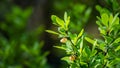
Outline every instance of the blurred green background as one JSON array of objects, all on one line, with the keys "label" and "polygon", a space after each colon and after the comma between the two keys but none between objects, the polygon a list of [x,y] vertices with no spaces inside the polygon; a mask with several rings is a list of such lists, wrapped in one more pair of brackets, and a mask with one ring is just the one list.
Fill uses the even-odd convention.
[{"label": "blurred green background", "polygon": [[66,62],[60,60],[60,58],[64,56],[65,54],[64,52],[60,50],[53,47],[53,46],[61,44],[59,43],[59,39],[57,39],[57,36],[52,35],[45,32],[46,29],[57,30],[56,27],[51,24],[51,18],[50,18],[53,14],[58,16],[63,19],[63,15],[66,10],[71,17],[71,19],[70,30],[74,32],[78,32],[83,28],[85,28],[85,31],[95,37],[99,37],[99,36],[96,24],[95,23],[97,19],[96,18],[99,14],[95,7],[96,5],[100,5],[100,6],[109,10],[110,12],[115,13],[120,12],[120,8],[119,5],[120,1],[118,0],[0,0],[0,68],[57,68],[65,68],[68,66]]}]

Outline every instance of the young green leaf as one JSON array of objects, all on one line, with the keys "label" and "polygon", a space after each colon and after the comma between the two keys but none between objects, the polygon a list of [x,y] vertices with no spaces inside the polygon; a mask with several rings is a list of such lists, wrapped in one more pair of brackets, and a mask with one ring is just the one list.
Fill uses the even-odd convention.
[{"label": "young green leaf", "polygon": [[97,40],[95,40],[95,41],[92,48],[92,53],[94,51],[97,44]]},{"label": "young green leaf", "polygon": [[120,44],[115,50],[115,52],[119,50],[120,50]]},{"label": "young green leaf", "polygon": [[68,30],[68,28],[70,21],[70,16],[68,16],[67,19],[66,23],[65,21],[66,25],[66,30]]},{"label": "young green leaf", "polygon": [[64,26],[65,24],[63,20],[58,17],[56,17],[56,21],[61,27],[66,28]]},{"label": "young green leaf", "polygon": [[53,34],[59,35],[60,34],[56,32],[51,30],[46,30],[46,32]]},{"label": "young green leaf", "polygon": [[80,43],[80,53],[82,53],[83,47],[83,36]]},{"label": "young green leaf", "polygon": [[113,40],[113,38],[106,36],[104,36],[106,44],[107,43],[111,43]]},{"label": "young green leaf", "polygon": [[65,50],[67,49],[61,46],[54,46],[54,47],[60,49]]},{"label": "young green leaf", "polygon": [[87,46],[83,48],[82,52],[82,56],[86,57],[86,59],[89,59],[91,53],[92,53],[89,47]]},{"label": "young green leaf", "polygon": [[65,12],[64,15],[64,20],[66,23],[67,19],[67,12]]},{"label": "young green leaf", "polygon": [[97,52],[97,50],[93,50],[91,54],[91,57],[95,56]]},{"label": "young green leaf", "polygon": [[89,38],[90,37],[85,37],[85,40],[92,44],[94,44],[95,41]]},{"label": "young green leaf", "polygon": [[84,31],[84,30],[83,28],[79,34],[78,33],[78,37],[79,39],[82,35]]},{"label": "young green leaf", "polygon": [[69,32],[68,33],[68,34],[73,44],[76,45],[77,39],[77,34],[73,34]]},{"label": "young green leaf", "polygon": [[83,48],[82,52],[82,56],[87,57],[88,57],[88,55],[86,51],[86,48]]},{"label": "young green leaf", "polygon": [[64,18],[66,29],[67,30],[68,30],[68,26],[70,22],[70,16],[67,16],[67,12],[64,13]]},{"label": "young green leaf", "polygon": [[117,17],[114,23],[116,25],[120,24],[119,23],[119,17]]},{"label": "young green leaf", "polygon": [[79,32],[78,36],[75,36],[74,39],[73,44],[74,42],[75,46],[78,40],[82,35],[84,31],[84,29],[82,29],[80,33]]},{"label": "young green leaf", "polygon": [[58,25],[56,21],[56,17],[58,17],[56,15],[52,15],[51,18],[51,19],[53,22],[52,23],[56,25]]},{"label": "young green leaf", "polygon": [[102,22],[107,28],[108,26],[108,22],[109,18],[107,13],[103,13],[101,16]]},{"label": "young green leaf", "polygon": [[113,15],[111,14],[109,18],[109,24],[111,27],[111,24],[113,20]]},{"label": "young green leaf", "polygon": [[96,10],[100,12],[101,14],[102,10],[102,7],[98,5],[96,6]]},{"label": "young green leaf", "polygon": [[97,44],[95,45],[98,46],[98,45],[95,40],[90,39],[89,37],[85,37],[85,40],[92,44],[93,45]]},{"label": "young green leaf", "polygon": [[99,28],[101,27],[98,28],[101,34],[106,35],[106,32],[104,28],[103,27]]},{"label": "young green leaf", "polygon": [[118,38],[113,42],[115,43],[119,43],[120,41],[120,37]]},{"label": "young green leaf", "polygon": [[[111,25],[113,25],[113,24],[119,24],[119,19],[118,19],[118,15],[120,14],[118,13],[114,17],[112,21]],[[116,20],[117,20],[117,21]],[[116,21],[116,22],[115,21]]]},{"label": "young green leaf", "polygon": [[53,24],[58,25],[56,26],[60,26],[64,28],[64,21],[55,15],[52,15],[51,18],[53,22]]}]

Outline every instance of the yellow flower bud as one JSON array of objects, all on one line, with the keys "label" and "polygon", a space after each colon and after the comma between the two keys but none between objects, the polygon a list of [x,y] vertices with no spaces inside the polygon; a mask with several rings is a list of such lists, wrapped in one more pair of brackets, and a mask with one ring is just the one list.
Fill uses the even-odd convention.
[{"label": "yellow flower bud", "polygon": [[76,58],[76,56],[74,55],[72,55],[68,58],[72,61],[74,61]]},{"label": "yellow flower bud", "polygon": [[63,38],[59,41],[62,43],[66,43],[67,42],[67,38],[63,37],[65,38]]}]

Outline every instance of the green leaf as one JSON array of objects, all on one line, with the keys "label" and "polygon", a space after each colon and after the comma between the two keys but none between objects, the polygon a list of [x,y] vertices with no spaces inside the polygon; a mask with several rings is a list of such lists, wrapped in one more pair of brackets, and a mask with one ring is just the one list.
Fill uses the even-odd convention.
[{"label": "green leaf", "polygon": [[119,50],[120,50],[120,44],[115,50],[115,52]]},{"label": "green leaf", "polygon": [[103,13],[101,16],[102,22],[107,28],[108,26],[108,22],[109,18],[107,13]]},{"label": "green leaf", "polygon": [[80,33],[79,33],[77,37],[76,33],[73,38],[73,42],[76,46],[78,40],[82,35],[84,31],[84,29],[82,29]]},{"label": "green leaf", "polygon": [[98,49],[102,49],[100,50],[104,51],[107,49],[105,47],[106,45],[104,41],[103,42],[97,41],[100,43],[98,47],[100,48]]},{"label": "green leaf", "polygon": [[25,44],[22,44],[21,47],[21,49],[28,53],[30,52],[28,48],[27,48]]},{"label": "green leaf", "polygon": [[63,20],[58,17],[56,17],[56,21],[61,27],[65,28],[64,25],[65,24]]},{"label": "green leaf", "polygon": [[[95,44],[95,40],[90,39],[89,37],[85,37],[85,40],[94,45]],[[97,42],[96,45],[98,46]]]},{"label": "green leaf", "polygon": [[70,21],[70,16],[68,16],[66,23],[66,30],[68,30],[68,28]]},{"label": "green leaf", "polygon": [[114,64],[119,64],[120,62],[120,58],[115,58],[115,59],[111,61],[108,65],[110,67],[116,65]]},{"label": "green leaf", "polygon": [[51,18],[51,19],[53,22],[53,24],[58,25],[56,21],[56,17],[58,17],[56,15],[52,15]]},{"label": "green leaf", "polygon": [[10,47],[9,45],[5,47],[4,53],[5,57],[8,57],[11,53],[11,45]]},{"label": "green leaf", "polygon": [[78,68],[78,65],[76,63],[72,63],[69,68]]},{"label": "green leaf", "polygon": [[65,50],[67,49],[61,46],[54,46],[54,47],[60,49]]},{"label": "green leaf", "polygon": [[68,34],[73,44],[76,45],[77,39],[77,34],[73,34],[69,32]]},{"label": "green leaf", "polygon": [[53,34],[59,35],[60,34],[56,32],[51,30],[46,30],[46,32]]},{"label": "green leaf", "polygon": [[92,44],[94,44],[95,41],[89,38],[90,37],[85,37],[85,40]]},{"label": "green leaf", "polygon": [[93,9],[89,7],[85,12],[84,17],[85,18],[85,22],[87,22],[90,16],[92,10]]},{"label": "green leaf", "polygon": [[96,9],[97,11],[101,12],[102,10],[102,8],[98,5],[97,4]]},{"label": "green leaf", "polygon": [[[88,56],[88,54],[86,52],[86,48],[83,48],[82,55],[83,57],[87,58]],[[85,60],[84,58],[83,60]]]},{"label": "green leaf", "polygon": [[63,60],[67,62],[67,63],[71,63],[72,62],[69,58],[69,56],[67,56],[60,59]]},{"label": "green leaf", "polygon": [[119,18],[117,17],[119,14],[118,12],[114,17],[112,21],[111,26],[114,24],[119,24]]},{"label": "green leaf", "polygon": [[79,39],[82,35],[84,31],[84,29],[82,29],[78,35],[78,37]]},{"label": "green leaf", "polygon": [[55,15],[52,15],[51,18],[53,22],[53,24],[60,26],[64,28],[64,21]]},{"label": "green leaf", "polygon": [[101,68],[98,66],[102,65],[99,63],[95,65],[94,68]]},{"label": "green leaf", "polygon": [[72,43],[69,41],[67,41],[66,44],[66,52],[72,52],[73,50]]},{"label": "green leaf", "polygon": [[106,35],[106,31],[103,27],[99,27],[101,28],[98,28],[101,34]]},{"label": "green leaf", "polygon": [[106,44],[107,43],[111,43],[113,40],[114,39],[108,36],[104,36]]},{"label": "green leaf", "polygon": [[67,12],[65,12],[64,15],[64,20],[66,23],[67,19]]},{"label": "green leaf", "polygon": [[120,41],[120,37],[118,38],[113,42],[115,43],[119,43]]},{"label": "green leaf", "polygon": [[110,26],[113,20],[113,15],[111,13],[109,20],[109,24]]},{"label": "green leaf", "polygon": [[101,25],[100,21],[96,21],[96,24],[100,27],[102,27],[102,23]]},{"label": "green leaf", "polygon": [[91,53],[92,53],[88,46],[87,46],[83,49],[82,54],[85,58],[86,56],[86,59],[89,59]]},{"label": "green leaf", "polygon": [[119,17],[117,17],[114,23],[116,25],[120,24],[119,23]]},{"label": "green leaf", "polygon": [[80,53],[82,53],[83,47],[83,36],[80,43]]},{"label": "green leaf", "polygon": [[87,63],[83,62],[80,62],[81,65],[83,65],[87,66]]},{"label": "green leaf", "polygon": [[91,57],[96,55],[97,51],[98,50],[93,50],[91,56]]},{"label": "green leaf", "polygon": [[64,15],[64,19],[66,27],[66,30],[68,30],[68,26],[70,22],[70,16],[67,16],[67,12],[65,12]]},{"label": "green leaf", "polygon": [[97,40],[95,40],[95,41],[92,48],[92,53],[94,51],[97,44]]},{"label": "green leaf", "polygon": [[58,31],[62,34],[65,35],[66,33],[65,34],[65,29],[61,27],[58,27]]}]

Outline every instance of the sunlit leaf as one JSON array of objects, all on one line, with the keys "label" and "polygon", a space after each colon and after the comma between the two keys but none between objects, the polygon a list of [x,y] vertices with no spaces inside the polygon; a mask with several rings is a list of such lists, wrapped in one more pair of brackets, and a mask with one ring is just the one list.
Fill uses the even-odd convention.
[{"label": "sunlit leaf", "polygon": [[53,22],[52,23],[56,25],[58,25],[56,21],[56,15],[52,15],[51,18],[51,19]]},{"label": "sunlit leaf", "polygon": [[101,34],[106,35],[107,34],[105,29],[103,28],[98,28]]},{"label": "sunlit leaf", "polygon": [[119,43],[120,41],[120,37],[118,38],[113,42],[115,43]]},{"label": "sunlit leaf", "polygon": [[54,47],[60,49],[65,50],[67,49],[61,46],[54,46]]},{"label": "sunlit leaf", "polygon": [[113,15],[111,13],[109,20],[109,24],[110,26],[113,20]]},{"label": "sunlit leaf", "polygon": [[84,29],[82,29],[78,35],[78,37],[79,39],[82,35],[84,31]]},{"label": "sunlit leaf", "polygon": [[118,17],[119,13],[117,13],[114,17],[112,21],[111,25],[118,24],[119,24],[119,18]]},{"label": "sunlit leaf", "polygon": [[58,17],[56,17],[56,21],[60,26],[64,28],[65,23],[64,22],[63,20]]},{"label": "sunlit leaf", "polygon": [[64,21],[55,15],[52,15],[51,18],[53,22],[53,24],[60,26],[64,28]]},{"label": "sunlit leaf", "polygon": [[120,50],[120,45],[114,50],[116,51]]},{"label": "sunlit leaf", "polygon": [[94,51],[97,44],[97,40],[96,39],[93,45],[92,50],[93,51]]},{"label": "sunlit leaf", "polygon": [[[90,39],[89,37],[85,37],[85,40],[94,45],[95,44],[95,40]],[[98,46],[97,42],[96,45]]]},{"label": "sunlit leaf", "polygon": [[66,30],[68,30],[68,28],[70,21],[70,16],[68,16],[66,23]]},{"label": "sunlit leaf", "polygon": [[56,32],[51,30],[46,30],[46,32],[53,34],[59,35],[60,34]]},{"label": "sunlit leaf", "polygon": [[80,43],[80,53],[82,53],[83,47],[83,36]]},{"label": "sunlit leaf", "polygon": [[102,8],[98,5],[97,4],[96,8],[100,13],[102,10]]},{"label": "sunlit leaf", "polygon": [[67,12],[65,12],[64,15],[64,20],[66,23],[67,19]]},{"label": "sunlit leaf", "polygon": [[109,18],[107,13],[103,13],[101,16],[102,22],[107,28],[108,26],[108,22]]},{"label": "sunlit leaf", "polygon": [[114,25],[118,25],[119,23],[119,17],[117,17],[114,23]]}]

